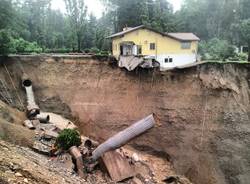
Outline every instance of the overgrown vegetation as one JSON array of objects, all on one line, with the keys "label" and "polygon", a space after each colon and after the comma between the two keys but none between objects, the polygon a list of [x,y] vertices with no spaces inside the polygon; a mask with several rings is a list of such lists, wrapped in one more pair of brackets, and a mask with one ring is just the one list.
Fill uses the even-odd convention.
[{"label": "overgrown vegetation", "polygon": [[183,5],[179,11],[174,12],[173,5],[166,0],[100,0],[107,9],[101,18],[97,19],[94,15],[89,13],[83,0],[63,0],[66,5],[67,13],[63,13],[57,10],[51,9],[51,0],[0,0],[0,37],[1,41],[0,46],[0,54],[17,53],[34,53],[45,52],[49,53],[54,52],[61,53],[78,52],[95,53],[102,54],[102,51],[110,51],[111,47],[110,41],[106,37],[112,33],[120,31],[125,27],[133,27],[143,24],[163,32],[192,32],[201,38],[200,51],[203,59],[214,60],[222,60],[226,61],[234,59],[245,59],[245,55],[237,54],[235,48],[240,48],[240,46],[250,46],[250,0],[232,0],[228,1],[224,0],[183,0]]},{"label": "overgrown vegetation", "polygon": [[63,149],[66,150],[67,150],[73,146],[80,146],[81,142],[80,134],[75,130],[69,129],[65,129],[61,132],[60,132],[59,136],[58,136],[56,141],[58,146]]}]

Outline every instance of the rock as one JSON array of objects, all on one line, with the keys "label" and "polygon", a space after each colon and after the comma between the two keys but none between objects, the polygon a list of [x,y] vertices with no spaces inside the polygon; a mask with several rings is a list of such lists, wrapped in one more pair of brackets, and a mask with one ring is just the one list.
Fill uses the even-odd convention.
[{"label": "rock", "polygon": [[18,172],[14,174],[16,175],[14,176],[18,177],[22,177],[24,176],[20,173]]},{"label": "rock", "polygon": [[9,170],[5,171],[6,174],[14,174],[14,172]]},{"label": "rock", "polygon": [[10,169],[13,171],[15,171],[19,169],[20,167],[18,165],[11,163],[10,165]]},{"label": "rock", "polygon": [[41,143],[42,142],[36,141],[35,141],[32,148],[36,151],[38,152],[46,155],[50,155],[51,149],[51,147]]},{"label": "rock", "polygon": [[46,139],[56,139],[58,137],[58,133],[51,130],[45,130],[43,137]]},{"label": "rock", "polygon": [[145,179],[145,182],[149,182],[150,180],[149,179]]},{"label": "rock", "polygon": [[33,125],[33,126],[37,128],[40,124],[40,121],[38,120],[31,120],[31,121]]},{"label": "rock", "polygon": [[29,183],[28,179],[26,178],[24,178],[24,183]]},{"label": "rock", "polygon": [[132,158],[135,162],[139,162],[140,160],[140,159],[137,153],[133,153]]},{"label": "rock", "polygon": [[131,184],[143,184],[143,182],[139,179],[135,177],[134,177],[131,182]]}]

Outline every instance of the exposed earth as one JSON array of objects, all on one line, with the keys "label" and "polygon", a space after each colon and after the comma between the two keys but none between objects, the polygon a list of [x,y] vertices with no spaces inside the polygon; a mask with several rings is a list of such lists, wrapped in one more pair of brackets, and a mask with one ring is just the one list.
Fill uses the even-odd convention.
[{"label": "exposed earth", "polygon": [[[138,69],[133,72],[128,72],[124,69],[120,69],[112,62],[89,57],[35,56],[19,56],[21,57],[2,58],[0,70],[0,93],[0,99],[7,104],[22,111],[25,103],[25,93],[22,89],[20,81],[23,72],[27,73],[32,79],[37,102],[43,111],[57,113],[76,123],[83,134],[101,142],[140,119],[154,112],[160,117],[161,125],[156,127],[132,141],[129,145],[140,153],[150,155],[154,158],[165,160],[169,169],[166,173],[166,178],[170,172],[174,174],[183,175],[196,184],[248,184],[250,179],[250,123],[249,92],[250,77],[249,72],[250,64],[223,64],[209,63],[184,69],[162,72],[155,70],[146,70]],[[6,113],[1,110],[0,114],[2,119],[11,123],[18,122],[12,112]],[[9,163],[1,161],[7,168]],[[17,147],[17,155],[22,148]],[[43,176],[34,176],[34,178],[43,178]],[[5,174],[3,182],[7,180]],[[9,71],[13,84],[9,76]],[[63,175],[58,177],[68,177]]]}]

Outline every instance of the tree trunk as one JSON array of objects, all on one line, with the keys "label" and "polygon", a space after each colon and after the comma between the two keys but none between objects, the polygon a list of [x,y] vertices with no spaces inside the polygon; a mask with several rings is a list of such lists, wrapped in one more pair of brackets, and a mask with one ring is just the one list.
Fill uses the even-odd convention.
[{"label": "tree trunk", "polygon": [[78,53],[82,52],[81,51],[81,34],[79,33],[77,33],[77,39]]}]

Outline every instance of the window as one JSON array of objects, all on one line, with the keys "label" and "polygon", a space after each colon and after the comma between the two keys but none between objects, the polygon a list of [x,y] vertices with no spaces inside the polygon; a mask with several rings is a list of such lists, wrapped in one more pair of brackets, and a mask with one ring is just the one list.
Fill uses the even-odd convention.
[{"label": "window", "polygon": [[155,50],[155,46],[156,48],[155,44],[156,43],[150,43],[150,50]]},{"label": "window", "polygon": [[181,44],[181,48],[184,49],[190,49],[191,47],[191,42],[182,42]]},{"label": "window", "polygon": [[165,63],[172,63],[173,62],[173,58],[165,58]]},{"label": "window", "polygon": [[141,45],[137,45],[137,47],[138,51],[137,49],[138,55],[140,55],[142,54],[142,46]]}]

